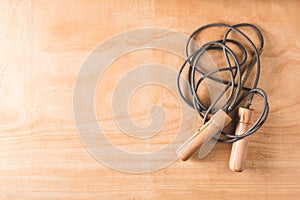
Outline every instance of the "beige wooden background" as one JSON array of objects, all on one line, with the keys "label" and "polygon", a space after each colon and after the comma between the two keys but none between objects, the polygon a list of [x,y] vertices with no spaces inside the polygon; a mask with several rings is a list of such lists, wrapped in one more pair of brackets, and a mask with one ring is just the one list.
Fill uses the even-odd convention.
[{"label": "beige wooden background", "polygon": [[[174,1],[107,1],[75,0],[54,1],[24,0],[2,0],[0,6],[0,199],[291,199],[300,199],[300,141],[299,137],[300,123],[300,98],[299,85],[300,66],[299,13],[300,3],[296,1],[255,1],[248,3],[241,1],[195,1],[190,0]],[[195,159],[185,163],[178,161],[166,168],[155,172],[144,174],[131,174],[119,172],[108,168],[99,163],[87,153],[76,132],[72,112],[72,97],[75,80],[81,65],[91,50],[112,35],[135,28],[150,27],[170,28],[187,35],[198,27],[213,22],[223,22],[233,24],[243,22],[253,23],[262,29],[266,40],[266,48],[262,58],[262,75],[260,85],[269,94],[270,112],[269,118],[264,127],[252,137],[249,149],[245,172],[237,174],[228,170],[228,163],[231,145],[227,144],[218,144],[210,155],[202,161]],[[144,62],[154,61],[172,65],[180,63],[171,58],[166,58],[151,51],[151,60],[145,51],[139,55],[149,59]],[[136,107],[132,105],[132,113],[136,112],[138,123],[147,123],[143,116],[148,114],[148,110],[141,104]],[[159,91],[153,87],[145,104],[163,102],[167,99],[152,98],[159,95]],[[100,113],[113,128],[113,119],[109,111]],[[132,55],[124,65],[136,64],[140,63],[139,57]],[[137,145],[133,143],[126,147],[133,150],[139,149]],[[109,86],[103,85],[104,91],[111,93]],[[172,132],[165,132],[166,138],[172,138]],[[119,74],[118,68],[112,68],[111,73]],[[116,143],[127,139],[123,135]],[[168,107],[170,114],[173,107]],[[135,98],[145,98],[141,95]],[[100,105],[105,109],[105,103]]]}]

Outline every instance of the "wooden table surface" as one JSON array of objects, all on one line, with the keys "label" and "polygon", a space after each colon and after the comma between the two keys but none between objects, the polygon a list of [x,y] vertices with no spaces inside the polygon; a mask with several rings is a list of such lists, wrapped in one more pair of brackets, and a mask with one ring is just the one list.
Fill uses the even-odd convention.
[{"label": "wooden table surface", "polygon": [[[300,68],[299,11],[300,5],[299,1],[255,1],[248,3],[241,1],[194,1],[190,0],[174,1],[94,1],[90,0],[50,1],[29,0],[25,1],[12,0],[0,2],[0,172],[0,199],[291,199],[300,199],[300,122],[300,100],[299,83]],[[113,35],[136,28],[151,27],[168,28],[187,35],[198,27],[213,22],[222,22],[232,24],[243,22],[253,23],[262,29],[265,39],[265,50],[262,56],[262,68],[260,86],[266,90],[270,105],[270,114],[266,124],[251,138],[245,172],[235,174],[228,169],[231,144],[217,144],[213,151],[203,160],[193,159],[187,162],[177,161],[165,168],[150,173],[134,174],[117,171],[104,166],[96,160],[86,151],[77,133],[73,117],[72,102],[74,84],[82,63],[96,46]],[[112,67],[110,71],[112,79],[108,79],[101,84],[99,95],[99,112],[107,126],[112,132],[119,133],[111,116],[105,94],[111,95],[111,84],[129,69],[131,64],[135,65],[150,62],[154,62],[172,65],[178,70],[178,60],[153,52],[145,51],[132,56],[123,62],[124,68]],[[131,111],[140,125],[147,124],[149,110],[147,106],[156,103],[167,103],[168,91],[160,99],[160,90],[149,88],[150,92],[142,93],[135,98],[146,99],[144,103],[131,106]],[[120,146],[125,143],[124,148],[129,151],[139,151],[143,143],[126,143],[127,138],[120,133],[115,139],[115,144]],[[166,131],[164,141],[172,139],[173,131]],[[167,109],[172,118],[172,103]]]}]

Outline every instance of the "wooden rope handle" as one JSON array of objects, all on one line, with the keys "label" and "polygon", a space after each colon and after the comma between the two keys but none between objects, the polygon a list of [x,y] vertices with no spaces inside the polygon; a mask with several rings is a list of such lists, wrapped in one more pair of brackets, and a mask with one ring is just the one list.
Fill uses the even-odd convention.
[{"label": "wooden rope handle", "polygon": [[211,139],[221,130],[227,125],[228,125],[231,120],[231,118],[221,109],[215,113],[210,120],[197,131],[185,142],[179,147],[177,151],[177,155],[180,156],[183,161],[185,161],[189,159],[201,146],[203,144],[204,140]]},{"label": "wooden rope handle", "polygon": [[[232,171],[237,172],[241,172],[245,169],[244,168],[247,152],[249,137],[245,137],[245,138],[239,140],[233,143],[231,153],[229,166]],[[244,108],[239,108],[238,113],[239,119],[239,123],[238,123],[235,131],[235,135],[240,135],[244,133],[250,128],[252,120],[252,116],[253,110]]]}]

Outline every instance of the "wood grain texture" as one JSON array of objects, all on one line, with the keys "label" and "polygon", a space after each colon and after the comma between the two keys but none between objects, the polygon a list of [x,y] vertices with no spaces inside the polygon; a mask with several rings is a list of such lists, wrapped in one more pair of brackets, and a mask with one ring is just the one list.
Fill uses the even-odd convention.
[{"label": "wood grain texture", "polygon": [[[240,1],[195,1],[189,0],[179,1],[94,1],[88,0],[44,1],[32,0],[24,1],[13,0],[0,2],[0,161],[0,199],[231,199],[299,199],[300,195],[300,122],[300,99],[299,84],[300,66],[299,13],[300,3],[296,1],[255,1],[247,3]],[[131,174],[115,171],[100,164],[85,150],[76,132],[73,118],[72,105],[73,88],[80,66],[92,49],[112,35],[136,28],[149,27],[158,27],[169,28],[187,35],[198,27],[213,22],[223,22],[233,24],[244,22],[252,23],[261,28],[265,37],[265,50],[262,55],[262,72],[259,86],[265,89],[269,97],[270,113],[268,120],[262,129],[252,137],[249,146],[245,172],[236,174],[230,171],[228,167],[231,145],[227,144],[217,144],[210,155],[204,160],[193,159],[187,162],[178,161],[168,167],[155,172],[143,174]],[[112,73],[111,82],[115,81],[133,65],[152,62],[170,65],[177,69],[182,60],[174,58],[170,55],[150,51],[132,53],[126,61],[120,61],[124,66],[121,70],[113,66],[105,73]],[[158,103],[170,104],[167,97],[173,95],[166,92],[161,96],[161,90],[152,88],[146,103],[130,107],[133,117],[137,124],[147,124],[149,111],[146,106]],[[118,132],[108,107],[109,103],[103,100],[97,105],[102,109],[100,119],[111,132]],[[167,110],[171,127],[164,135],[164,142],[172,138],[172,127],[176,128],[176,120],[180,120],[176,115],[176,108],[169,106]],[[143,144],[130,142],[121,134],[111,138],[118,145],[124,145],[126,150],[135,151]],[[103,84],[102,91],[97,93],[97,99],[105,99],[105,94],[111,95],[111,85]],[[133,98],[139,99],[143,98],[143,93]],[[172,106],[177,102],[171,97]]]}]

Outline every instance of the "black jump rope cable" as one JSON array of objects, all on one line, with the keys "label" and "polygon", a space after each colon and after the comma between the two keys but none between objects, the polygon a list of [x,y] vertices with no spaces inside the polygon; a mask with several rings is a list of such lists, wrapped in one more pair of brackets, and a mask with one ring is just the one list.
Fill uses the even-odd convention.
[{"label": "black jump rope cable", "polygon": [[[235,142],[254,133],[263,125],[267,118],[269,110],[269,106],[266,93],[262,89],[257,87],[260,75],[260,56],[262,52],[264,44],[264,39],[262,33],[256,26],[247,23],[237,24],[232,26],[220,23],[215,23],[200,27],[191,34],[188,39],[186,45],[186,58],[179,71],[177,79],[177,85],[179,93],[183,100],[198,113],[201,118],[203,118],[203,125],[207,124],[209,115],[213,115],[220,109],[228,114],[236,110],[236,109],[242,102],[246,102],[244,108],[250,109],[254,95],[257,95],[263,102],[263,108],[258,118],[251,126],[251,127],[242,134],[238,135],[228,134],[221,130],[221,133],[225,139],[217,139],[218,142],[223,142],[228,143]],[[222,27],[227,30],[222,39],[214,41],[207,42],[199,47],[194,51],[190,53],[191,45],[191,41],[205,29],[213,28],[214,27]],[[222,51],[226,60],[227,67],[223,68],[218,68],[214,70],[207,72],[199,66],[199,62],[206,51],[207,52],[212,50],[215,51]],[[211,103],[207,108],[200,99],[198,93],[200,89],[200,85],[205,79],[209,79],[217,84],[223,84],[224,88]],[[240,28],[250,28],[254,30],[260,41],[259,47],[256,47],[253,42]],[[182,92],[181,80],[183,70],[187,68],[188,72],[188,89],[189,97]],[[249,53],[249,49],[248,49],[238,41],[233,39],[228,39],[228,35],[233,32],[241,36],[251,48],[253,52]],[[256,67],[255,79],[251,88],[244,86],[248,78],[251,71]],[[221,80],[212,75],[227,72],[230,76],[230,81]],[[227,44],[235,45],[243,54],[242,59],[239,60],[235,53]],[[225,101],[218,108],[214,108],[219,101],[225,97]],[[233,66],[230,61],[230,58],[234,61]],[[196,73],[201,77],[196,79]],[[227,92],[229,95],[225,96]]]}]

